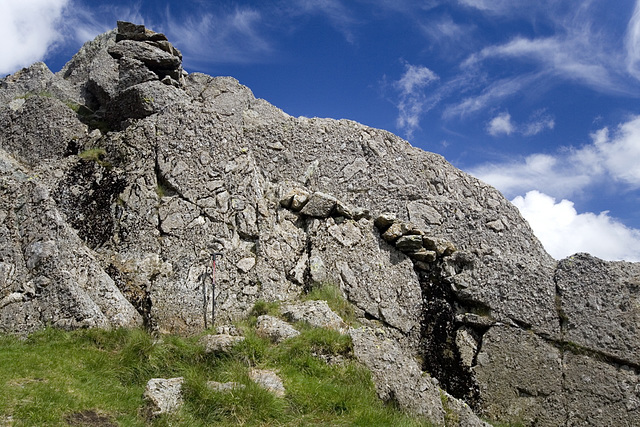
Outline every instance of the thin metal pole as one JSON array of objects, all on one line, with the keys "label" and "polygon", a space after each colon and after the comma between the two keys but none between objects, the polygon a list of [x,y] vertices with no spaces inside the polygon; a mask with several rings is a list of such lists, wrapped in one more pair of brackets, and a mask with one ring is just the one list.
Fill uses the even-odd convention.
[{"label": "thin metal pole", "polygon": [[207,287],[206,280],[207,272],[207,268],[205,265],[205,270],[202,274],[202,281],[203,303],[203,308],[204,328],[206,329],[208,328],[207,321],[207,304],[208,300],[207,295]]},{"label": "thin metal pole", "polygon": [[216,261],[218,256],[221,257],[224,255],[221,253],[214,253],[212,259],[212,308],[211,325],[213,326],[215,323],[215,295],[216,281],[215,277],[216,271]]}]

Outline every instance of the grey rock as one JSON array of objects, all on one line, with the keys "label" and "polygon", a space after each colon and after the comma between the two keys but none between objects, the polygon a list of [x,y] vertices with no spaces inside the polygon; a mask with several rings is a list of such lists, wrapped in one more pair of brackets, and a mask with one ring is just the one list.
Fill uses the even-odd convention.
[{"label": "grey rock", "polygon": [[[0,138],[0,147],[31,167],[44,162],[63,158],[69,150],[69,145],[74,141],[81,141],[87,134],[87,127],[79,121],[74,111],[62,101],[47,96],[36,95],[26,98],[19,110],[0,109],[0,125],[4,129]],[[38,146],[37,150],[32,148]]]},{"label": "grey rock", "polygon": [[181,377],[166,379],[156,378],[149,380],[144,393],[144,397],[147,403],[146,409],[151,417],[155,417],[161,415],[176,412],[183,405],[182,392],[182,385],[185,380]]},{"label": "grey rock", "polygon": [[599,361],[586,355],[573,354],[566,351],[563,362],[565,367],[564,376],[564,386],[567,406],[566,425],[613,426],[629,426],[636,425],[640,419],[640,378],[638,371],[626,366],[622,366]]},{"label": "grey rock", "polygon": [[395,222],[397,221],[396,215],[391,213],[383,213],[376,217],[376,218],[374,222],[375,226],[378,228],[383,232]]},{"label": "grey rock", "polygon": [[397,249],[403,252],[408,253],[413,253],[422,249],[422,236],[418,235],[408,235],[400,237],[396,240],[395,245]]},{"label": "grey rock", "polygon": [[219,334],[217,335],[205,335],[199,339],[198,343],[203,346],[206,353],[221,352],[228,352],[232,347],[241,342],[245,339],[244,337],[224,334]]},{"label": "grey rock", "polygon": [[272,316],[266,315],[258,316],[256,327],[256,331],[257,335],[268,338],[274,342],[278,343],[290,338],[295,337],[301,333],[288,323]]},{"label": "grey rock", "polygon": [[123,40],[118,42],[113,46],[108,49],[109,54],[117,60],[124,57],[133,59],[143,62],[150,70],[165,70],[176,69],[181,66],[181,60],[179,56],[168,52],[150,43],[127,40]]},{"label": "grey rock", "polygon": [[342,319],[334,312],[330,309],[326,301],[319,300],[315,301],[309,301],[293,304],[285,304],[281,306],[281,311],[283,315],[291,321],[296,322],[305,322],[314,327],[320,327],[335,330],[341,333],[346,333],[348,328]]},{"label": "grey rock", "polygon": [[409,357],[406,350],[399,346],[397,342],[391,337],[386,336],[383,330],[375,330],[370,328],[362,327],[350,331],[357,359],[366,366],[372,373],[379,397],[384,400],[395,400],[400,407],[413,413],[423,416],[432,423],[438,425],[444,425],[445,415],[440,396],[440,391],[429,376],[420,369],[416,361]]},{"label": "grey rock", "polygon": [[234,325],[230,324],[228,325],[221,325],[217,327],[216,328],[216,334],[221,335],[242,336],[242,334]]},{"label": "grey rock", "polygon": [[[158,80],[158,76],[148,68],[140,61],[136,59],[125,57],[123,57],[118,60],[118,70],[119,74],[116,83],[120,92],[132,86],[154,80]],[[102,103],[105,105],[114,97],[111,95]]]},{"label": "grey rock", "polygon": [[270,370],[256,369],[254,368],[249,370],[249,376],[251,380],[261,387],[272,393],[277,397],[284,397],[286,391],[284,385],[282,381],[275,371]]},{"label": "grey rock", "polygon": [[332,213],[337,203],[337,199],[330,195],[320,192],[316,192],[311,195],[309,200],[300,211],[304,215],[321,218],[329,217]]},{"label": "grey rock", "polygon": [[161,33],[157,33],[147,28],[143,25],[139,25],[124,21],[117,21],[117,34],[116,41],[126,40],[147,41],[166,41],[167,39],[165,35]]},{"label": "grey rock", "polygon": [[494,326],[484,334],[480,351],[477,355],[477,364],[474,368],[483,401],[483,414],[490,419],[502,422],[552,426],[559,425],[566,419],[566,400],[568,396],[563,393],[563,367],[562,352],[534,334],[520,329],[506,326]]},{"label": "grey rock", "polygon": [[559,308],[563,316],[563,324],[564,339],[593,350],[630,362],[635,365],[640,365],[640,335],[638,331],[640,318],[640,263],[606,262],[585,254],[577,254],[561,261],[555,274],[559,298]]}]

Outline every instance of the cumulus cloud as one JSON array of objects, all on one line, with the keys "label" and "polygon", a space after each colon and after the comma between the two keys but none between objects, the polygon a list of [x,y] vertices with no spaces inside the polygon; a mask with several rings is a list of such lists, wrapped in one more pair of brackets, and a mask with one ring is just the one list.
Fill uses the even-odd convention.
[{"label": "cumulus cloud", "polygon": [[511,120],[511,115],[507,112],[505,112],[500,114],[491,120],[488,125],[487,130],[490,135],[497,136],[503,134],[509,135],[515,131],[515,127]]},{"label": "cumulus cloud", "polygon": [[562,147],[553,155],[536,153],[522,159],[483,164],[470,169],[469,173],[496,187],[510,198],[534,189],[559,197],[571,197],[583,191],[591,185],[609,181],[623,184],[632,190],[640,187],[640,116],[636,116],[621,124],[612,132],[606,127],[591,135],[592,142],[581,147]]},{"label": "cumulus cloud", "polygon": [[65,8],[68,4],[68,0],[23,0],[19,1],[4,1],[2,5],[2,12],[0,16],[0,61],[0,73],[4,74],[13,72],[22,67],[28,66],[34,62],[44,59],[49,49],[61,39],[60,26],[60,19]]},{"label": "cumulus cloud", "polygon": [[612,133],[608,128],[604,128],[592,135],[593,142],[593,146],[588,146],[582,149],[582,156],[589,159],[586,164],[596,164],[608,171],[611,176],[616,180],[624,183],[636,188],[640,188],[640,115],[622,124]]},{"label": "cumulus cloud", "polygon": [[397,126],[405,131],[408,138],[411,138],[414,131],[419,128],[420,116],[430,109],[432,105],[428,103],[428,99],[424,91],[427,86],[436,80],[438,80],[438,76],[432,71],[426,67],[413,65],[405,63],[405,72],[399,80],[392,84],[397,91],[399,96],[397,107],[399,111],[399,115],[397,119]]},{"label": "cumulus cloud", "polygon": [[512,201],[518,208],[523,216],[530,224],[535,234],[549,253],[556,259],[561,259],[578,252],[587,252],[593,255],[606,260],[617,260],[640,261],[640,230],[628,228],[604,211],[599,214],[589,213],[578,213],[571,201],[564,199],[556,203],[556,199],[538,191],[529,191],[524,197],[518,196]]}]

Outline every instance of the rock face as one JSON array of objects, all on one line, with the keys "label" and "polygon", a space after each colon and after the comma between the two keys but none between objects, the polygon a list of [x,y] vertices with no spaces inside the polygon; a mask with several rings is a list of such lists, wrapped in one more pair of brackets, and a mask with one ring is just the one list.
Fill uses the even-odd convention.
[{"label": "rock face", "polygon": [[[54,74],[40,62],[0,81],[0,331],[24,334],[49,324],[64,328],[133,326],[141,324],[160,332],[191,334],[202,331],[214,312],[218,324],[246,315],[258,300],[291,302],[318,285],[334,284],[354,306],[363,326],[381,329],[413,380],[397,383],[393,369],[381,369],[385,354],[359,355],[375,370],[381,396],[428,415],[437,424],[448,418],[436,389],[451,397],[449,408],[465,408],[460,399],[488,419],[530,425],[637,424],[640,398],[639,375],[640,270],[637,264],[604,262],[582,254],[557,263],[544,250],[514,206],[492,188],[448,164],[441,156],[419,150],[391,133],[344,120],[294,118],[259,98],[232,78],[183,73],[180,52],[162,35],[129,23],[118,23],[118,28],[87,43],[61,71]],[[402,388],[425,383],[435,387],[424,405],[422,391]],[[353,335],[355,348],[373,348],[364,337]],[[225,253],[214,270],[210,257],[215,252]],[[393,394],[383,384],[396,384]]]}]

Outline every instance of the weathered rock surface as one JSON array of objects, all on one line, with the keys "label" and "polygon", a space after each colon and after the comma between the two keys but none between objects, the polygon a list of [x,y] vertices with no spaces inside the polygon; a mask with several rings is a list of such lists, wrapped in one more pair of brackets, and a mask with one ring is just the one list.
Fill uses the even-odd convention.
[{"label": "weathered rock surface", "polygon": [[258,316],[256,327],[256,333],[260,336],[268,338],[274,342],[278,343],[290,338],[294,337],[300,334],[293,326],[286,322],[275,317],[267,315]]},{"label": "weathered rock surface", "polygon": [[[54,74],[39,62],[0,81],[0,331],[24,334],[50,324],[64,328],[136,326],[142,323],[155,331],[192,334],[202,331],[214,312],[217,325],[247,315],[257,300],[292,302],[315,286],[334,284],[354,306],[362,324],[379,327],[411,379],[398,383],[381,355],[369,355],[380,390],[390,383],[405,407],[421,411],[441,423],[446,414],[435,391],[424,398],[437,400],[431,410],[418,404],[422,372],[429,372],[440,388],[491,419],[541,425],[568,425],[589,422],[637,424],[638,336],[639,264],[604,262],[582,254],[557,263],[546,253],[516,209],[494,189],[453,167],[440,156],[414,148],[394,134],[345,120],[294,118],[259,98],[232,78],[183,73],[180,52],[162,35],[132,24],[118,23],[118,28],[86,44],[60,72]],[[210,256],[217,251],[225,254],[213,272]],[[359,354],[371,345],[355,345]]]},{"label": "weathered rock surface", "polygon": [[331,329],[342,333],[346,333],[348,327],[340,317],[336,313],[331,310],[326,301],[319,300],[317,301],[306,301],[301,303],[291,304],[286,304],[281,307],[282,314],[291,321],[296,322],[304,322],[313,327]]},{"label": "weathered rock surface", "polygon": [[275,371],[262,369],[254,369],[249,370],[249,376],[251,380],[261,387],[272,393],[277,397],[284,397],[286,392],[284,385],[282,381]]},{"label": "weathered rock surface", "polygon": [[[379,396],[385,401],[393,401],[414,413],[422,415],[436,425],[445,425],[445,417],[449,423],[456,419],[456,423],[446,425],[489,426],[477,417],[467,405],[448,395],[438,388],[438,381],[422,371],[418,363],[408,355],[407,349],[402,347],[392,336],[386,334],[384,330],[364,327],[350,330],[350,334],[353,340],[354,350],[359,360],[370,369],[374,378]],[[393,375],[388,374],[393,371]]]},{"label": "weathered rock surface", "polygon": [[555,274],[562,316],[564,340],[624,361],[630,362],[636,366],[640,366],[640,302],[640,263],[606,262],[585,254],[578,254],[560,262]]},{"label": "weathered rock surface", "polygon": [[218,334],[216,335],[205,335],[199,339],[198,343],[203,346],[206,353],[221,352],[228,352],[232,347],[240,342],[244,341],[245,338],[241,336],[235,336],[224,334]]},{"label": "weathered rock surface", "polygon": [[147,402],[147,410],[152,417],[177,411],[183,405],[182,392],[182,386],[184,379],[180,377],[168,379],[156,378],[148,381],[144,394],[144,397]]}]

